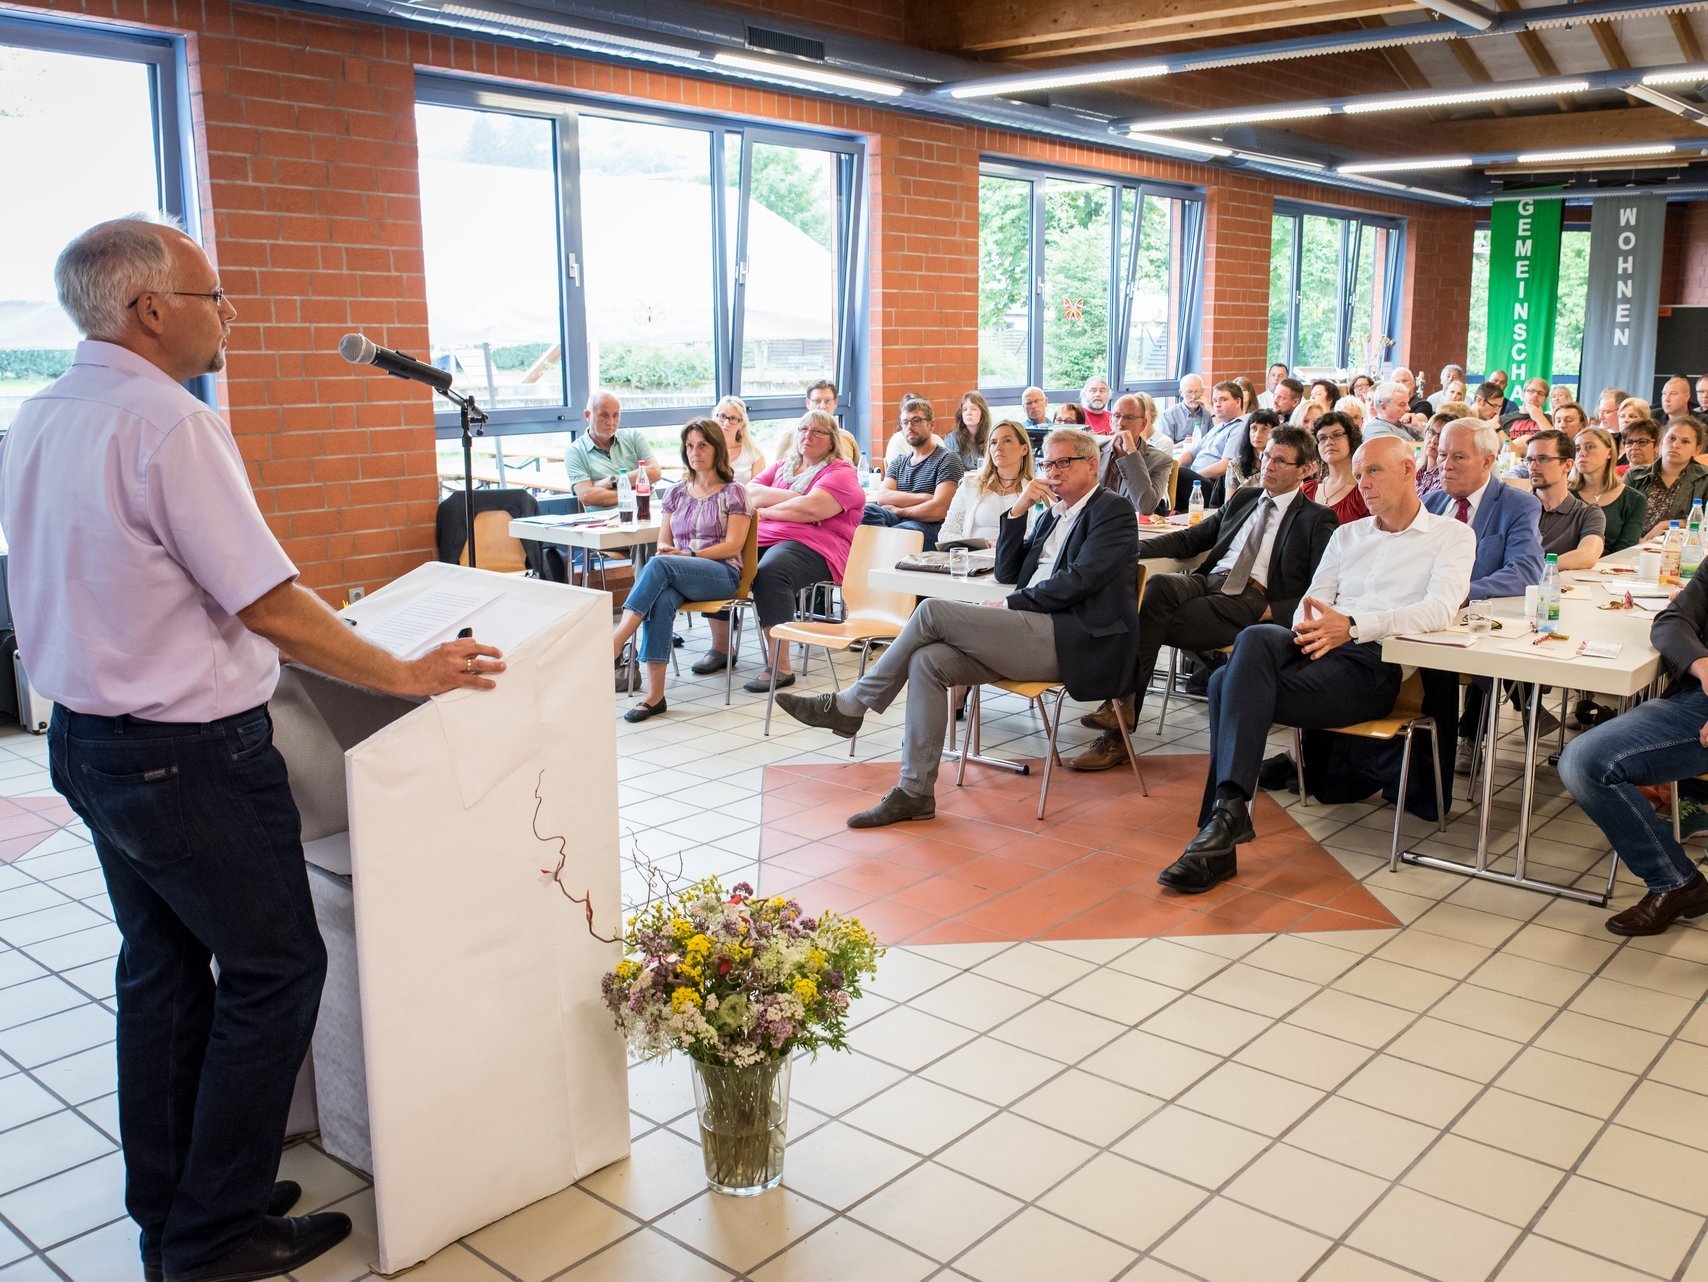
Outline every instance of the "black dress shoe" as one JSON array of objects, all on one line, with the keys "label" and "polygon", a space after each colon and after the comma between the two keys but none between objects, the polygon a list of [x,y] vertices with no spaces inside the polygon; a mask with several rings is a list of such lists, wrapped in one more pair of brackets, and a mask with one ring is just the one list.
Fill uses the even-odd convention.
[{"label": "black dress shoe", "polygon": [[843,712],[837,707],[834,694],[826,693],[812,696],[778,694],[776,704],[793,719],[809,726],[828,729],[840,737],[851,738],[858,733],[863,722],[863,715],[855,716]]},{"label": "black dress shoe", "polygon": [[623,720],[628,723],[638,723],[667,712],[667,701],[663,697],[655,704],[649,704],[643,701],[627,711],[623,715]]},{"label": "black dress shoe", "polygon": [[[265,1208],[265,1216],[282,1217],[302,1198],[301,1184],[291,1180],[279,1180],[272,1186]],[[162,1266],[158,1259],[152,1260],[144,1259],[144,1282],[163,1282],[164,1274]]]},{"label": "black dress shoe", "polygon": [[1285,791],[1297,793],[1298,789],[1297,773],[1294,761],[1288,753],[1280,753],[1263,761],[1258,774],[1258,785],[1268,791]]},{"label": "black dress shoe", "polygon": [[1605,924],[1607,931],[1622,936],[1649,936],[1659,934],[1680,918],[1696,918],[1708,913],[1708,879],[1699,873],[1684,886],[1668,892],[1650,892],[1635,905],[1609,918]]},{"label": "black dress shoe", "polygon": [[849,828],[872,828],[910,820],[925,820],[935,818],[934,797],[920,797],[909,793],[898,786],[891,789],[877,806],[851,816],[845,821]]},{"label": "black dress shoe", "polygon": [[1227,853],[1210,855],[1186,854],[1159,874],[1157,880],[1163,886],[1187,894],[1196,894],[1206,892],[1222,881],[1232,878],[1237,872],[1237,858],[1231,849]]},{"label": "black dress shoe", "polygon": [[167,1282],[253,1282],[291,1272],[323,1254],[350,1234],[352,1226],[348,1216],[337,1212],[322,1212],[301,1217],[289,1218],[268,1216],[246,1242],[222,1260],[197,1269],[167,1273]]},{"label": "black dress shoe", "polygon": [[[1182,863],[1194,857],[1227,857],[1231,862],[1236,846],[1253,840],[1255,835],[1246,803],[1236,799],[1222,799],[1217,801],[1209,819],[1183,851],[1182,860],[1165,872],[1164,876]],[[1229,870],[1222,877],[1233,875],[1230,861]],[[1209,889],[1207,884],[1199,889]],[[1173,884],[1165,880],[1163,884]]]},{"label": "black dress shoe", "polygon": [[729,665],[729,657],[727,653],[713,650],[707,653],[702,659],[691,665],[691,672],[697,675],[707,675],[722,671]]}]

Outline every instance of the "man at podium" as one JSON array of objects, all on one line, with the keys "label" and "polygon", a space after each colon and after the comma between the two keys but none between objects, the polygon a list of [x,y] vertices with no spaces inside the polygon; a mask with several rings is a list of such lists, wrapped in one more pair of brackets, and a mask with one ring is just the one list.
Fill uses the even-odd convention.
[{"label": "man at podium", "polygon": [[259,513],[229,426],[180,384],[222,369],[236,309],[203,251],[170,221],[133,216],[100,224],[76,237],[60,255],[54,275],[61,304],[85,336],[66,375],[22,405],[0,448],[0,520],[11,539],[11,597],[19,645],[36,687],[55,704],[49,736],[52,781],[91,831],[123,942],[117,965],[117,1063],[127,1208],[140,1227],[140,1253],[149,1282],[227,1282],[292,1272],[349,1234],[350,1219],[336,1212],[287,1218],[300,1189],[275,1180],[292,1089],[314,1027],[326,965],[300,846],[300,823],[267,713],[282,653],[330,675],[387,692],[421,697],[459,687],[490,688],[504,665],[498,651],[470,640],[451,641],[408,663],[363,640],[305,587]]}]

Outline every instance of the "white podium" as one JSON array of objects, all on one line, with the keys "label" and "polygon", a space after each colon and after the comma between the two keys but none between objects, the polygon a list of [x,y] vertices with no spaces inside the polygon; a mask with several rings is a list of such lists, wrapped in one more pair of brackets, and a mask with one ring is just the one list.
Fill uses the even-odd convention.
[{"label": "white podium", "polygon": [[470,625],[476,638],[502,648],[509,666],[492,692],[458,691],[419,703],[354,688],[307,669],[287,667],[272,705],[277,743],[288,764],[330,969],[312,1050],[322,1142],[329,1152],[373,1174],[381,1273],[403,1270],[454,1241],[629,1154],[625,1049],[599,996],[599,980],[621,953],[589,932],[585,911],[540,872],[557,864],[559,843],[538,841],[532,827],[540,788],[539,832],[568,837],[564,882],[590,897],[599,934],[620,934],[621,916],[609,595],[433,562],[417,569],[343,612],[374,636],[396,628],[401,613],[427,625],[455,614],[424,646]]}]

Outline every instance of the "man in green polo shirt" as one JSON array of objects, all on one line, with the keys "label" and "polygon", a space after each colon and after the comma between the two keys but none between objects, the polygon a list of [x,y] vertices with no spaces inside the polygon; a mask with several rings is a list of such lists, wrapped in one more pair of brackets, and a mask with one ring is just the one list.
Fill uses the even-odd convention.
[{"label": "man in green polo shirt", "polygon": [[660,468],[643,433],[637,430],[619,431],[621,407],[617,397],[607,390],[598,390],[590,397],[584,412],[587,428],[566,449],[565,464],[569,480],[584,511],[611,508],[617,504],[616,477],[643,465],[651,482],[656,483],[660,476]]}]

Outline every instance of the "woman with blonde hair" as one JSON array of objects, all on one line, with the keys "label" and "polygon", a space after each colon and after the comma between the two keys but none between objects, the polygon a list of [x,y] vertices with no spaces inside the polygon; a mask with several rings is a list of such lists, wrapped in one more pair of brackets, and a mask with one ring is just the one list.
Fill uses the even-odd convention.
[{"label": "woman with blonde hair", "polygon": [[1353,419],[1359,427],[1363,427],[1366,417],[1366,403],[1356,395],[1348,394],[1340,398],[1333,406],[1334,411]]},{"label": "woman with blonde hair", "polygon": [[1017,497],[1032,480],[1034,473],[1033,459],[1029,439],[1021,425],[1013,420],[1002,420],[991,429],[983,463],[976,474],[969,471],[958,488],[938,533],[938,543],[956,539],[980,538],[995,544],[1001,515],[1012,507]]},{"label": "woman with blonde hair", "polygon": [[1622,433],[1634,423],[1654,418],[1650,402],[1638,397],[1627,397],[1619,403],[1617,411],[1619,427]]},{"label": "woman with blonde hair", "polygon": [[723,397],[716,405],[713,415],[724,433],[730,466],[737,484],[746,485],[766,464],[765,455],[751,439],[751,427],[745,402],[732,395]]},{"label": "woman with blonde hair", "polygon": [[1619,552],[1636,544],[1642,538],[1646,500],[1644,494],[1635,488],[1626,486],[1617,469],[1618,455],[1612,435],[1599,426],[1586,426],[1575,437],[1575,462],[1568,479],[1568,490],[1584,502],[1595,504],[1603,509],[1606,519],[1604,554]]}]

